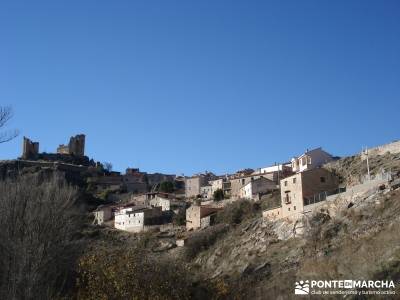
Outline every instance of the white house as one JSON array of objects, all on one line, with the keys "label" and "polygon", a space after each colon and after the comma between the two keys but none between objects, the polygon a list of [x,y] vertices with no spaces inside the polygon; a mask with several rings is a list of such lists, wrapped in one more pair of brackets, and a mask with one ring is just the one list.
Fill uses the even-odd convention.
[{"label": "white house", "polygon": [[169,211],[170,209],[170,199],[165,198],[157,195],[157,196],[149,201],[150,206],[155,207],[161,207],[162,211]]},{"label": "white house", "polygon": [[277,184],[267,178],[261,177],[260,178],[252,180],[245,185],[240,189],[240,197],[248,199],[259,200],[262,195],[267,193],[270,191],[277,189]]},{"label": "white house", "polygon": [[153,225],[158,224],[162,213],[161,207],[150,208],[141,206],[132,206],[130,207],[124,207],[115,212],[115,222],[114,227],[118,229],[127,231],[132,232],[140,232],[145,230],[147,225]]},{"label": "white house", "polygon": [[291,162],[292,166],[292,171],[296,173],[305,171],[320,167],[324,164],[334,160],[334,157],[330,154],[325,151],[320,147],[312,150],[308,150],[303,154],[298,157],[296,157],[292,158]]}]

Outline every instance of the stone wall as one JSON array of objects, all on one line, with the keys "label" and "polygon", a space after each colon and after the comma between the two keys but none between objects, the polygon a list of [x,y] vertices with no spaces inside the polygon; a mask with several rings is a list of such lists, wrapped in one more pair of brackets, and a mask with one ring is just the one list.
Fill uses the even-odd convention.
[{"label": "stone wall", "polygon": [[[368,150],[368,154],[371,158],[371,156],[383,155],[389,152],[393,154],[400,153],[400,141],[396,141],[391,143],[390,143],[376,147],[370,148]],[[366,159],[366,154],[364,150],[361,154],[361,158],[362,160]]]}]

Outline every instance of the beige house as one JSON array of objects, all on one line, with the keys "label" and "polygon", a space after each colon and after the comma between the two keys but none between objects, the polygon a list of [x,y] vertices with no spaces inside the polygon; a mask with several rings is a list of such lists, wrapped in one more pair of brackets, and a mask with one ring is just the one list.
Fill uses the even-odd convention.
[{"label": "beige house", "polygon": [[230,196],[231,188],[231,184],[228,178],[221,178],[217,179],[209,181],[210,186],[211,184],[211,190],[213,196],[216,190],[222,190],[225,196]]},{"label": "beige house", "polygon": [[241,193],[241,189],[249,183],[260,178],[265,178],[267,179],[265,175],[263,174],[253,174],[251,175],[245,176],[237,178],[230,179],[230,194],[232,199],[237,199],[241,198],[242,194]]},{"label": "beige house", "polygon": [[312,150],[308,150],[303,154],[298,157],[296,157],[292,158],[291,162],[292,166],[292,171],[297,173],[298,172],[302,172],[308,170],[309,170],[320,167],[324,164],[334,160],[334,157],[330,154],[325,151],[320,147]]},{"label": "beige house", "polygon": [[193,205],[187,209],[186,212],[186,230],[205,228],[213,224],[213,220],[215,216],[215,214],[222,208],[218,208],[207,206],[203,206]]},{"label": "beige house", "polygon": [[261,196],[270,192],[277,189],[277,184],[270,180],[266,178],[262,177],[249,181],[245,186],[243,186],[240,190],[240,197],[243,198],[247,199],[260,200]]},{"label": "beige house", "polygon": [[208,173],[204,174],[200,174],[190,177],[185,178],[185,197],[188,198],[193,198],[198,196],[201,195],[201,187],[209,185],[208,182],[211,180],[215,179],[215,175],[211,173]]},{"label": "beige house", "polygon": [[263,216],[273,220],[281,218],[292,217],[297,217],[303,214],[305,207],[319,201],[323,201],[330,194],[335,193],[339,185],[338,178],[330,172],[322,168],[319,168],[301,172],[281,180],[281,207],[276,207],[263,212]]}]

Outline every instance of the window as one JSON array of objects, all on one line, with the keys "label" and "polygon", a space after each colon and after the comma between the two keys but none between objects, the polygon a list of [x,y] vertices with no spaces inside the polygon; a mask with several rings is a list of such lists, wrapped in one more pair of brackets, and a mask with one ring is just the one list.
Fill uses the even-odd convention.
[{"label": "window", "polygon": [[308,157],[308,164],[311,164],[311,157]]},{"label": "window", "polygon": [[294,210],[296,210],[296,206],[294,206]]},{"label": "window", "polygon": [[293,178],[293,182],[295,185],[296,182],[296,178]]},{"label": "window", "polygon": [[284,186],[287,186],[287,181],[285,181],[284,184]]},{"label": "window", "polygon": [[245,183],[245,179],[242,179],[242,185],[246,184]]},{"label": "window", "polygon": [[289,206],[288,211],[290,211],[290,207]]},{"label": "window", "polygon": [[326,179],[325,181],[325,177],[320,177],[320,181],[321,183],[325,183]]}]

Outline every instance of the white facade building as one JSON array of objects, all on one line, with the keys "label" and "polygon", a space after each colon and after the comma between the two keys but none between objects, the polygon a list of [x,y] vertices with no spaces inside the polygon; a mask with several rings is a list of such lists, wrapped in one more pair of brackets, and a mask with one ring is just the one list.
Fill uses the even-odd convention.
[{"label": "white facade building", "polygon": [[260,196],[269,192],[273,190],[277,189],[277,184],[272,181],[266,178],[260,177],[260,178],[253,180],[249,182],[240,189],[240,197],[243,198],[248,199],[259,200]]},{"label": "white facade building", "polygon": [[169,211],[170,209],[170,199],[165,198],[158,196],[156,196],[156,197],[150,200],[149,203],[152,207],[161,207],[162,211]]},{"label": "white facade building", "polygon": [[138,207],[132,206],[134,207],[128,207],[122,208],[115,213],[115,222],[114,227],[117,229],[123,230],[131,232],[140,232],[145,230],[145,225],[153,225],[157,219],[161,216],[161,207],[151,208],[142,207]]},{"label": "white facade building", "polygon": [[292,171],[296,173],[305,171],[320,167],[324,164],[334,160],[333,156],[325,151],[320,147],[306,152],[300,156],[292,158],[291,162],[292,166]]}]

